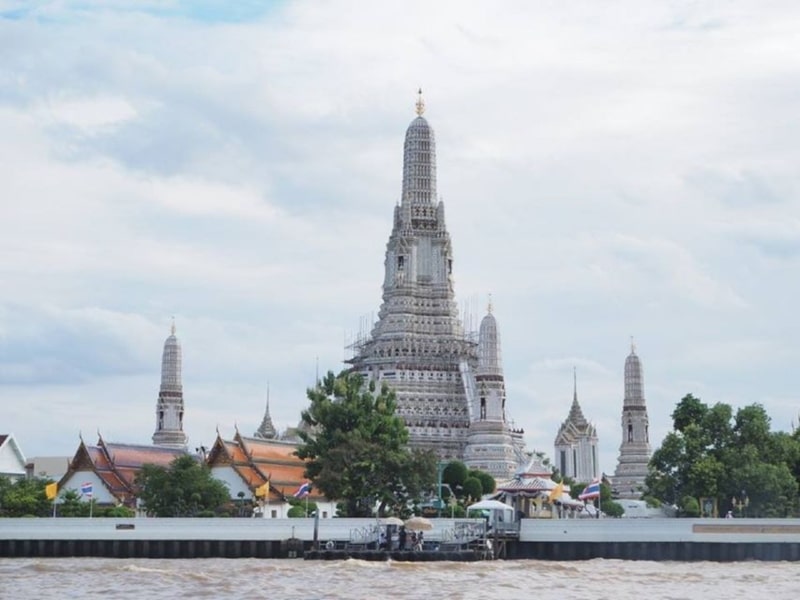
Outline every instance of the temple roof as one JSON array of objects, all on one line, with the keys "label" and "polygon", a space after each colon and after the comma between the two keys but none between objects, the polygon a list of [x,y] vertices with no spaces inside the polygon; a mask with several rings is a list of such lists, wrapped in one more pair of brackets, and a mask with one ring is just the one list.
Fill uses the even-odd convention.
[{"label": "temple roof", "polygon": [[100,435],[96,445],[87,445],[82,439],[72,459],[66,472],[59,482],[59,487],[69,480],[76,471],[92,470],[102,481],[112,495],[125,504],[131,503],[135,493],[135,479],[145,464],[153,464],[166,467],[176,458],[186,454],[185,450],[157,446],[106,442]]},{"label": "temple roof", "polygon": [[[297,447],[295,443],[281,440],[242,436],[237,430],[233,440],[223,440],[219,435],[208,457],[208,463],[211,468],[220,465],[229,465],[253,491],[268,481],[270,482],[270,496],[278,498],[292,494],[306,481],[304,461],[295,454]],[[323,498],[313,486],[310,498]]]}]

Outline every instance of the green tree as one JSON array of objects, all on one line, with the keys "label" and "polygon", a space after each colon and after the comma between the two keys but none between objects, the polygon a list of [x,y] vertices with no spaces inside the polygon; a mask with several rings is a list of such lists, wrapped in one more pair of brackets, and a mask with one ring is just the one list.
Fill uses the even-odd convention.
[{"label": "green tree", "polygon": [[0,515],[7,517],[40,516],[46,516],[52,513],[52,502],[46,498],[44,489],[46,485],[52,481],[40,478],[22,479],[14,482],[5,477],[0,477]]},{"label": "green tree", "polygon": [[137,477],[136,482],[139,489],[139,497],[149,515],[160,517],[190,517],[206,511],[219,512],[230,500],[227,485],[213,478],[208,467],[199,463],[192,456],[180,456],[173,461],[168,468],[151,464],[144,465]]},{"label": "green tree", "polygon": [[469,474],[469,470],[463,462],[459,461],[450,461],[445,467],[442,473],[442,482],[448,484],[453,491],[457,490],[457,488],[462,487],[464,482]]},{"label": "green tree", "polygon": [[318,509],[317,503],[303,499],[291,497],[287,497],[287,500],[291,507],[287,513],[288,518],[304,518],[313,516]]},{"label": "green tree", "polygon": [[396,406],[395,393],[384,383],[377,395],[374,382],[365,387],[361,375],[345,372],[337,376],[330,371],[315,388],[308,390],[309,408],[302,412],[302,419],[309,429],[299,432],[302,442],[296,454],[306,461],[306,476],[329,498],[338,499],[345,516],[372,516],[377,503],[381,516],[390,507],[394,513],[403,513],[422,492],[434,488],[436,480],[436,459],[431,452],[412,451],[407,448],[408,431],[402,419],[395,414]]},{"label": "green tree", "polygon": [[748,507],[742,512],[750,516],[781,516],[798,514],[797,494],[800,471],[800,440],[794,435],[770,431],[770,418],[759,403],[743,407],[734,413],[729,405],[722,403],[709,407],[690,394],[680,401],[672,415],[674,430],[667,434],[660,448],[653,453],[646,483],[648,493],[668,503],[677,504],[683,515],[694,515],[694,505],[688,504],[686,498],[714,497],[721,513],[733,508],[733,499],[747,498]]},{"label": "green tree", "polygon": [[490,494],[496,490],[496,481],[491,475],[483,471],[476,469],[470,470],[470,476],[474,477],[480,480],[482,489],[482,495]]},{"label": "green tree", "polygon": [[483,487],[479,478],[472,476],[468,476],[464,481],[463,488],[464,492],[464,496],[467,501],[479,501],[483,493]]}]

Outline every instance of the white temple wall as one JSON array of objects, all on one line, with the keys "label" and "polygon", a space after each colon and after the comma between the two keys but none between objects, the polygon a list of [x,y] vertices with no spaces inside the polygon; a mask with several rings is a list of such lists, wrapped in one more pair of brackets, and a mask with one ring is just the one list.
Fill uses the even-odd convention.
[{"label": "white temple wall", "polygon": [[[103,504],[118,504],[119,500],[112,494],[103,481],[94,471],[76,471],[64,482],[59,486],[57,504],[63,501],[61,497],[63,492],[71,489],[76,491],[80,496],[81,492],[81,486],[86,483],[92,483],[92,497],[96,503]],[[80,501],[89,501],[89,497],[81,496]]]}]

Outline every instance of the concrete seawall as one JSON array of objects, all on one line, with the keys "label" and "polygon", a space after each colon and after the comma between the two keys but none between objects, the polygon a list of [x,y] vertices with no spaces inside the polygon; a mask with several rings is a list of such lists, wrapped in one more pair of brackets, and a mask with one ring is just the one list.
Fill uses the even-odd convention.
[{"label": "concrete seawall", "polygon": [[[0,557],[52,557],[85,556],[129,558],[189,558],[202,557],[249,558],[300,558],[313,542],[314,519],[57,519],[0,519]],[[711,520],[707,519],[644,519],[544,520],[523,519],[517,535],[505,537],[505,557],[511,559],[582,560],[594,558],[685,561],[800,560],[800,520],[764,519]],[[318,540],[323,544],[329,540],[343,546],[355,538],[363,540],[376,525],[375,519],[321,519]],[[427,542],[452,542],[449,536],[458,520],[434,519],[434,530],[425,533]]]}]

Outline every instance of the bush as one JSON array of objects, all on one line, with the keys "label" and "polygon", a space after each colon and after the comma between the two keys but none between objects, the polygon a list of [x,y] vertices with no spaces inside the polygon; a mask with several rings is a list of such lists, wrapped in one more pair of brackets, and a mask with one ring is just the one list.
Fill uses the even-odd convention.
[{"label": "bush", "polygon": [[691,496],[684,496],[680,503],[681,515],[682,517],[695,518],[700,516],[700,506],[698,500]]}]

